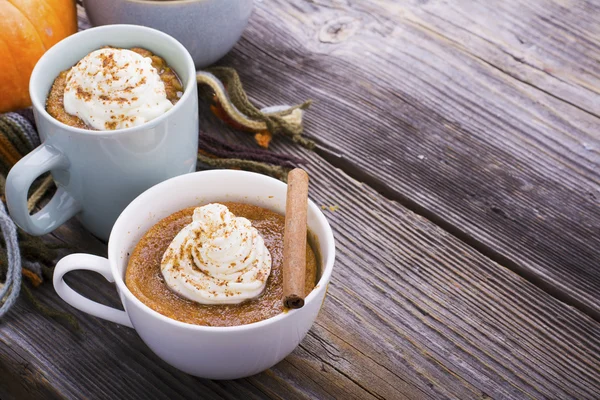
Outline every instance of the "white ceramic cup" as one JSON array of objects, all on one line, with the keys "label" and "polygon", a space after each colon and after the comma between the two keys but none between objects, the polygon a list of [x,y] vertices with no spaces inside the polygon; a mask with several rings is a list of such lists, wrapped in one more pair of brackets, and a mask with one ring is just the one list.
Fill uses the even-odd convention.
[{"label": "white ceramic cup", "polygon": [[[9,212],[15,223],[29,234],[42,235],[52,231],[76,214],[84,227],[100,238],[106,240],[116,219],[127,204],[146,189],[169,178],[196,170],[199,123],[196,72],[191,55],[178,41],[166,34],[151,28],[129,25],[111,25],[81,31],[62,40],[47,51],[36,64],[30,79],[30,93],[38,132],[43,143],[13,166],[6,180],[6,195]],[[135,127],[106,131],[95,131],[73,127],[56,120],[45,109],[46,99],[54,81],[60,72],[70,68],[89,53],[107,45],[123,48],[143,47],[164,58],[177,73],[184,86],[184,94],[174,107],[151,121]],[[50,170],[58,189],[50,202],[34,215],[30,215],[27,205],[27,196],[30,186],[39,176]]]},{"label": "white ceramic cup", "polygon": [[[126,286],[124,280],[129,255],[145,232],[160,220],[184,208],[219,201],[243,202],[260,206],[284,214],[286,201],[287,185],[273,178],[249,172],[228,170],[212,170],[192,173],[172,178],[154,186],[137,197],[121,214],[113,227],[108,244],[108,259],[86,254],[72,254],[60,260],[54,272],[54,287],[60,297],[74,307],[98,317],[134,328],[146,344],[163,360],[186,373],[209,379],[236,379],[255,374],[271,367],[291,353],[304,337],[316,318],[324,299],[334,264],[335,248],[332,230],[320,209],[310,200],[308,207],[308,228],[316,236],[320,262],[320,277],[314,290],[306,297],[304,307],[252,324],[230,327],[208,327],[179,322],[156,312],[137,299]],[[92,301],[75,292],[64,282],[64,274],[74,270],[89,270],[101,273],[110,283],[114,281],[125,311],[121,311]]]}]

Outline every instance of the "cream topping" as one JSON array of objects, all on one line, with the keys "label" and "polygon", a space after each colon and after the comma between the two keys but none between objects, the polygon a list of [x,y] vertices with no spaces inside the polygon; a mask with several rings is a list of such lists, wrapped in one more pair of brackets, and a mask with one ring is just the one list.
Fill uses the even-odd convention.
[{"label": "cream topping", "polygon": [[92,52],[79,61],[67,74],[64,96],[64,106],[67,113],[77,116],[89,126],[98,130],[111,130],[127,128],[143,124],[161,115],[174,106],[167,98],[164,84],[157,71],[151,64],[151,59],[130,50],[110,48],[104,48]]},{"label": "cream topping", "polygon": [[164,254],[161,265],[161,270],[166,283],[171,290],[188,299],[203,304],[235,304],[258,297],[264,289],[271,270],[271,255],[259,233],[247,218],[237,217],[223,204],[212,203],[195,209],[192,222],[186,226],[177,234]]}]

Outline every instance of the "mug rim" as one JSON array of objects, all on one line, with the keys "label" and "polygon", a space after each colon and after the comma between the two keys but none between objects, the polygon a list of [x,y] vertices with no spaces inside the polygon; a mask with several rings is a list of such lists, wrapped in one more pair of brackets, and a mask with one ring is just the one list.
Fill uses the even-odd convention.
[{"label": "mug rim", "polygon": [[[140,306],[142,310],[151,316],[166,323],[179,327],[198,331],[225,332],[254,329],[274,324],[283,319],[292,318],[303,309],[290,309],[272,317],[248,324],[231,326],[210,326],[200,325],[179,321],[161,314],[147,305],[135,296],[128,288],[118,270],[118,263],[115,256],[111,258],[112,254],[117,252],[113,238],[115,231],[128,214],[135,212],[138,204],[144,202],[146,197],[153,197],[161,193],[162,188],[170,184],[174,181],[184,181],[193,175],[227,173],[233,175],[245,175],[273,181],[279,184],[287,186],[287,184],[274,178],[257,173],[237,170],[216,169],[212,170],[197,171],[171,178],[153,186],[142,193],[127,206],[119,216],[111,231],[108,242],[108,257],[114,281],[119,291],[131,301]],[[318,221],[325,229],[326,233],[324,238],[318,237],[319,243],[323,243],[329,256],[326,264],[322,264],[321,276],[313,289],[305,298],[305,307],[317,297],[317,293],[321,290],[326,291],[331,278],[336,253],[335,242],[331,226],[319,207],[309,198],[307,207],[314,212]]]},{"label": "mug rim", "polygon": [[[57,125],[62,129],[67,130],[71,133],[90,135],[97,137],[104,137],[129,133],[141,130],[151,129],[171,116],[170,115],[183,106],[183,105],[191,95],[194,86],[197,85],[195,64],[188,50],[176,39],[170,35],[156,29],[140,25],[126,24],[115,24],[95,27],[77,32],[63,39],[55,44],[44,53],[37,62],[32,71],[29,83],[29,92],[33,108],[37,111],[39,116],[44,118]],[[101,34],[106,31],[121,30],[127,32],[134,30],[149,32],[162,38],[183,54],[190,76],[182,96],[174,106],[166,112],[155,118],[140,125],[123,129],[99,131],[80,128],[71,126],[64,123],[51,116],[35,94],[39,91],[37,81],[39,76],[45,73],[44,68],[45,65],[54,53],[69,51],[69,46],[74,42],[81,41],[85,41],[86,36],[94,34]],[[46,92],[45,100],[49,94]]]},{"label": "mug rim", "polygon": [[137,3],[146,5],[150,5],[155,6],[154,2],[158,6],[178,5],[194,3],[199,3],[211,1],[212,0],[174,0],[164,1],[166,2],[161,1],[157,2],[156,0],[124,0],[124,1],[132,3]]}]

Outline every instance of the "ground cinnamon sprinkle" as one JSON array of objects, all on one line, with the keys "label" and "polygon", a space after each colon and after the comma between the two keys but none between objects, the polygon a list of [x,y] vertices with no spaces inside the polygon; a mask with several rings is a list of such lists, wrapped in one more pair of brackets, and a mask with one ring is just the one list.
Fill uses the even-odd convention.
[{"label": "ground cinnamon sprinkle", "polygon": [[78,86],[76,89],[76,96],[79,98],[84,100],[85,101],[89,101],[91,100],[92,94],[83,90],[82,88]]}]

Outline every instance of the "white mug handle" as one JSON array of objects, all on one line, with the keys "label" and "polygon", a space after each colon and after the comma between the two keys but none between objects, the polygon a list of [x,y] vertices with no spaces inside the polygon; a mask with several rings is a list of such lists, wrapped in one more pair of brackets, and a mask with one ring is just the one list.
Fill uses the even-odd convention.
[{"label": "white mug handle", "polygon": [[110,282],[114,282],[110,266],[109,260],[103,257],[80,253],[69,255],[61,259],[57,264],[54,271],[53,284],[56,291],[61,298],[72,306],[82,311],[97,317],[133,328],[133,326],[126,312],[93,301],[81,295],[68,286],[64,280],[64,275],[69,272],[75,270],[87,270],[96,272],[102,275]]}]

